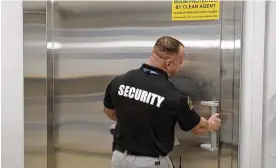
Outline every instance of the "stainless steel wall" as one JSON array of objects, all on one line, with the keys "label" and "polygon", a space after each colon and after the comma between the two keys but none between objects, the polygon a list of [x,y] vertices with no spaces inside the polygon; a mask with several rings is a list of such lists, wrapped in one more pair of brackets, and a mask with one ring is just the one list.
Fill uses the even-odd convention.
[{"label": "stainless steel wall", "polygon": [[[220,55],[221,65],[221,73],[220,86],[221,84],[220,97],[221,107],[220,111],[222,115],[223,121],[222,127],[220,131],[220,139],[219,166],[225,168],[234,168],[238,167],[238,145],[239,123],[239,109],[240,67],[241,54],[242,18],[242,2],[240,1],[234,2],[228,1],[223,3],[222,24],[221,35],[221,51]],[[226,48],[223,47],[228,45],[228,47]]]},{"label": "stainless steel wall", "polygon": [[[56,103],[55,112],[58,116],[56,122],[60,124],[58,130],[59,134],[57,145],[58,149],[57,156],[57,167],[73,167],[78,165],[87,166],[109,167],[110,162],[112,137],[108,134],[108,126],[113,123],[101,113],[103,108],[102,100],[105,87],[112,78],[133,68],[138,68],[150,55],[155,40],[161,35],[171,35],[183,40],[186,47],[186,60],[179,76],[173,79],[174,83],[182,90],[189,93],[196,100],[219,100],[220,58],[220,36],[221,26],[220,21],[198,22],[171,22],[171,2],[137,2],[56,2],[54,14],[55,30],[54,34],[56,45],[60,49],[55,50],[55,83]],[[188,167],[198,167],[207,164],[217,168],[218,152],[213,153],[200,149],[199,144],[208,141],[209,136],[196,137],[189,133],[185,133],[177,129],[177,135],[182,145],[176,147],[172,155],[173,160],[177,161],[178,157],[182,155],[184,165]],[[198,111],[207,116],[210,111],[206,108],[197,105]],[[202,157],[202,162],[195,162],[197,157]],[[155,5],[155,10],[151,9]]]},{"label": "stainless steel wall", "polygon": [[[70,2],[58,1],[47,5],[48,71],[48,79],[52,77],[53,81],[48,80],[48,84],[55,86],[48,93],[48,116],[55,124],[48,121],[55,130],[48,130],[48,152],[55,152],[47,156],[56,158],[48,160],[49,167],[55,166],[60,168],[81,166],[86,167],[108,167],[110,163],[112,138],[108,131],[108,126],[114,122],[108,120],[102,112],[102,101],[105,87],[113,77],[134,68],[138,68],[150,56],[152,47],[155,41],[159,36],[168,35],[173,36],[184,42],[186,55],[184,64],[179,75],[171,80],[177,87],[191,95],[197,111],[202,115],[208,117],[210,113],[209,109],[200,105],[201,100],[219,100],[221,104],[221,111],[223,119],[223,126],[220,132],[220,150],[216,152],[210,152],[200,148],[200,144],[209,141],[210,135],[198,137],[182,131],[177,127],[176,131],[181,145],[177,146],[171,155],[176,165],[181,155],[182,161],[184,167],[220,167],[227,168],[237,167],[237,153],[238,117],[239,71],[241,24],[241,2],[227,1],[221,3],[222,9],[221,20],[215,21],[171,22],[171,2],[143,2],[139,1],[127,2],[97,2],[93,1],[81,2]],[[45,75],[46,69],[42,68],[47,64],[46,56],[45,59],[35,63],[35,65],[28,69],[28,74]],[[42,115],[46,115],[43,110],[36,113]],[[55,151],[49,150],[55,143]],[[35,84],[27,84],[31,89]],[[41,89],[46,88],[41,85]]]},{"label": "stainless steel wall", "polygon": [[46,35],[46,3],[41,1],[36,2],[32,1],[24,1],[23,6],[23,18],[24,54],[23,58],[24,70],[24,118],[25,124],[24,128],[25,158],[25,168],[34,168],[38,167],[45,168],[47,167],[47,103],[46,96],[47,90],[46,86],[47,64],[46,49],[47,51],[46,44],[47,40]]}]

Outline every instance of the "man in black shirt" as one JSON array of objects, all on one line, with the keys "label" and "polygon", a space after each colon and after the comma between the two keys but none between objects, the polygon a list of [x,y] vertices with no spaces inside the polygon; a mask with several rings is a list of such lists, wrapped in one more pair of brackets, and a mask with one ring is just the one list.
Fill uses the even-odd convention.
[{"label": "man in black shirt", "polygon": [[191,131],[195,134],[199,134],[211,131],[217,131],[221,125],[221,121],[216,114],[210,117],[209,120],[199,116],[194,110],[190,97],[186,95],[176,88],[168,79],[178,72],[184,59],[184,45],[180,42],[172,37],[164,36],[157,40],[152,51],[152,55],[147,63],[143,64],[139,69],[135,69],[114,78],[109,84],[106,89],[104,100],[104,112],[109,118],[117,122],[114,133],[114,140],[115,144],[112,159],[112,168],[118,168],[153,167],[168,168],[172,167],[171,160],[167,157],[168,153],[172,151],[174,143],[174,131],[175,125],[177,122],[183,131]]}]

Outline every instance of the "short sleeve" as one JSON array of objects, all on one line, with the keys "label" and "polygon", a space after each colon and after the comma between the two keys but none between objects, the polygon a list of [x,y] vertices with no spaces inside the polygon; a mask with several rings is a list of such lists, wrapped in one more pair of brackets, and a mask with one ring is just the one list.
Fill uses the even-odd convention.
[{"label": "short sleeve", "polygon": [[109,109],[114,109],[114,106],[111,95],[111,84],[110,82],[106,88],[104,99],[104,106]]},{"label": "short sleeve", "polygon": [[201,118],[194,110],[193,106],[192,101],[189,96],[182,96],[179,101],[176,108],[176,118],[178,123],[182,130],[186,131],[190,131],[193,128],[199,124]]}]

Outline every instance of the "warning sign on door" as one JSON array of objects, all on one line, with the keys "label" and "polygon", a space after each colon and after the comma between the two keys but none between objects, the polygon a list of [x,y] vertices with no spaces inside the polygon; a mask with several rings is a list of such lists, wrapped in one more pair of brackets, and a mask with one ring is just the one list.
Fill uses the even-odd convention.
[{"label": "warning sign on door", "polygon": [[187,21],[198,20],[215,20],[219,19],[220,13],[220,4],[219,0],[172,0],[172,20],[175,21],[182,21],[189,20]]}]

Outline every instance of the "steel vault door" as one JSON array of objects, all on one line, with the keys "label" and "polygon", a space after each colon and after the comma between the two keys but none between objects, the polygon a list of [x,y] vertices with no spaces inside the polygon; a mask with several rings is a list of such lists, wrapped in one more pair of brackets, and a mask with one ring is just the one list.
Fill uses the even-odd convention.
[{"label": "steel vault door", "polygon": [[[176,126],[176,132],[180,145],[177,145],[171,155],[174,164],[177,168],[181,157],[182,167],[193,168],[237,168],[238,121],[240,58],[241,14],[241,2],[221,2],[221,19],[216,21],[203,21],[175,22],[171,21],[171,2],[132,1],[128,2],[102,2],[90,1],[84,2],[48,1],[46,10],[47,20],[47,103],[48,126],[47,135],[47,162],[49,168],[98,167],[110,167],[112,137],[108,133],[109,125],[114,123],[108,120],[102,112],[102,102],[104,90],[109,81],[115,76],[134,68],[138,68],[149,56],[154,42],[159,36],[170,35],[182,40],[186,48],[186,55],[183,67],[179,75],[171,80],[178,88],[191,95],[196,109],[200,115],[209,117],[214,103],[201,101],[218,101],[218,107],[223,119],[223,125],[221,131],[216,134],[200,136],[196,136],[182,131]],[[207,150],[210,143],[215,150]]]}]

